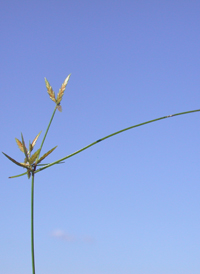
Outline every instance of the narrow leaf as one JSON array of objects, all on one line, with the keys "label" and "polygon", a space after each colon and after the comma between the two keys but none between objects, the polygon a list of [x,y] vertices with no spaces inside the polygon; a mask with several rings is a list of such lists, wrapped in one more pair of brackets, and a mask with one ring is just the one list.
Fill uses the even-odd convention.
[{"label": "narrow leaf", "polygon": [[30,151],[32,151],[35,145],[37,140],[39,137],[41,133],[41,130],[39,133],[35,138],[32,143],[32,150]]},{"label": "narrow leaf", "polygon": [[22,152],[24,152],[22,143],[16,138],[15,139],[19,148]]},{"label": "narrow leaf", "polygon": [[52,153],[57,146],[53,148],[43,155],[37,162],[37,164],[41,162],[43,160],[51,153]]},{"label": "narrow leaf", "polygon": [[2,152],[7,158],[17,165],[22,167],[26,167],[28,170],[28,167],[24,165],[26,165],[27,164],[17,162],[17,161],[12,158],[3,152]]},{"label": "narrow leaf", "polygon": [[66,86],[68,82],[71,75],[70,73],[64,81],[60,89],[59,90],[57,97],[57,104],[59,104],[61,102],[64,92],[66,88]]},{"label": "narrow leaf", "polygon": [[26,175],[28,173],[26,172],[18,175],[7,177],[10,178],[15,178]]},{"label": "narrow leaf", "polygon": [[21,132],[22,144],[24,153],[27,160],[29,160],[27,149],[25,145],[24,139],[22,134]]},{"label": "narrow leaf", "polygon": [[56,104],[55,94],[52,88],[46,78],[45,77],[45,82],[48,94],[49,94],[51,100],[53,100]]},{"label": "narrow leaf", "polygon": [[28,154],[30,158],[31,152],[33,149],[31,142],[29,140],[29,149]]},{"label": "narrow leaf", "polygon": [[40,152],[40,149],[38,149],[31,157],[29,160],[29,163],[32,164],[33,164],[36,159],[38,156]]}]

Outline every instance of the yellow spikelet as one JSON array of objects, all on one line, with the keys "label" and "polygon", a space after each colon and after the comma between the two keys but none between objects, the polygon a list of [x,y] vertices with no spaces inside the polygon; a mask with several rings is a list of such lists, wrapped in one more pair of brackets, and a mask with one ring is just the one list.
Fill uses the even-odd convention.
[{"label": "yellow spikelet", "polygon": [[53,100],[56,104],[55,94],[52,88],[46,78],[45,77],[45,82],[48,94],[49,94],[51,100]]},{"label": "yellow spikelet", "polygon": [[57,97],[57,105],[61,102],[64,92],[66,88],[66,86],[68,82],[71,75],[70,73],[64,81],[60,89],[59,90]]}]

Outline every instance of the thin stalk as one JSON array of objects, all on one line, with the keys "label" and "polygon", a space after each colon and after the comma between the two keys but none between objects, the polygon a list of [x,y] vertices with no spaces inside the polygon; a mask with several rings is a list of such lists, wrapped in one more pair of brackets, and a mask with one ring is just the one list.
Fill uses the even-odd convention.
[{"label": "thin stalk", "polygon": [[183,112],[178,113],[166,116],[165,116],[151,120],[139,124],[133,125],[135,126],[128,127],[119,131],[115,132],[100,139],[90,144],[75,152],[52,163],[45,166],[41,168],[34,172],[36,173],[41,171],[49,167],[59,163],[60,162],[69,158],[81,152],[98,143],[113,136],[128,130],[141,126],[154,122],[168,118],[170,118],[176,116],[187,114],[191,113],[198,112],[200,111],[200,109],[196,109],[198,110],[194,110]]},{"label": "thin stalk", "polygon": [[38,160],[40,155],[40,154],[45,140],[48,132],[51,124],[53,120],[57,107],[58,106],[56,106],[51,117],[50,121],[48,125],[44,136],[40,147],[40,152],[37,158]]},{"label": "thin stalk", "polygon": [[32,174],[32,178],[31,195],[31,246],[32,262],[32,273],[35,274],[35,264],[34,247],[34,171]]}]

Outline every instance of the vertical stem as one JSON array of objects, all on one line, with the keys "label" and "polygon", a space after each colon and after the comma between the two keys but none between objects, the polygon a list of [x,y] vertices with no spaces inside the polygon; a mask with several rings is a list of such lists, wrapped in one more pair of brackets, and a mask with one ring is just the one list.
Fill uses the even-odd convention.
[{"label": "vertical stem", "polygon": [[34,249],[34,171],[32,174],[32,178],[31,195],[31,246],[32,262],[32,273],[35,274],[35,266]]}]

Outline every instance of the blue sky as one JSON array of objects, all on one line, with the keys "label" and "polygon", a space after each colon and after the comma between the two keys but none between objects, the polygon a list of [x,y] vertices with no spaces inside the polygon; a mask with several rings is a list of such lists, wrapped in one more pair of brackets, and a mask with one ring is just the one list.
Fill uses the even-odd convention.
[{"label": "blue sky", "polygon": [[[32,140],[42,129],[42,134],[37,143],[38,148],[53,110],[54,105],[47,95],[44,79],[46,77],[56,93],[67,75],[72,73],[62,101],[62,113],[57,112],[43,149],[44,153],[58,144],[58,148],[49,157],[48,162],[54,161],[71,153],[106,135],[129,126],[162,116],[184,111],[200,108],[200,23],[199,19],[200,1],[126,1],[37,1],[8,1],[1,2],[0,14],[1,30],[0,34],[1,46],[0,78],[1,98],[0,114],[1,118],[1,150],[19,161],[23,161],[23,156],[17,147],[14,137],[19,138],[22,131],[26,142]],[[36,273],[49,274],[193,274],[200,273],[199,259],[200,255],[200,201],[200,169],[199,126],[200,112],[168,119],[131,130],[104,141],[65,161],[65,164],[54,166],[37,174],[35,185],[35,235]],[[30,231],[30,202],[31,182],[26,176],[8,180],[8,176],[15,175],[23,171],[8,160],[2,155],[0,159],[1,166],[0,217],[0,258],[0,274],[31,274]]]}]

